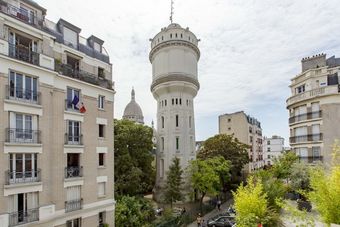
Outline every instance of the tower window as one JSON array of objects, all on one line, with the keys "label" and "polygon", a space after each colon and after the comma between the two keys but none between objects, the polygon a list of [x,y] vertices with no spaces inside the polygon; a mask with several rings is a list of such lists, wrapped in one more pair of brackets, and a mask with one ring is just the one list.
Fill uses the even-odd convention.
[{"label": "tower window", "polygon": [[174,105],[174,99],[172,99],[172,105]]},{"label": "tower window", "polygon": [[161,121],[162,125],[161,123],[162,127],[163,129],[164,127],[164,122],[165,124],[164,117],[164,116],[161,117]]},{"label": "tower window", "polygon": [[179,104],[182,105],[181,98],[179,100]]},{"label": "tower window", "polygon": [[163,104],[163,99],[161,102],[161,106],[163,107],[164,103]]},{"label": "tower window", "polygon": [[183,38],[183,34],[181,34],[181,38]]},{"label": "tower window", "polygon": [[178,99],[176,97],[176,106],[178,103]]},{"label": "tower window", "polygon": [[179,148],[179,137],[176,137],[176,149],[178,152]]},{"label": "tower window", "polygon": [[167,100],[165,100],[165,106],[167,106]]},{"label": "tower window", "polygon": [[161,148],[163,152],[165,147],[165,142],[164,137],[161,137]]},{"label": "tower window", "polygon": [[176,39],[177,37],[177,32],[175,35]]},{"label": "tower window", "polygon": [[176,127],[180,126],[179,125],[179,117],[180,116],[176,115]]},{"label": "tower window", "polygon": [[170,34],[170,38],[172,38],[172,34]]}]

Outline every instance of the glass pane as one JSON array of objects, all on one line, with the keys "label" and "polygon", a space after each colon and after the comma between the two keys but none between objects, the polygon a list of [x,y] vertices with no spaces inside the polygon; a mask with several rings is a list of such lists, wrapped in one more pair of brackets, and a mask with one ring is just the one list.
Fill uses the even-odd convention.
[{"label": "glass pane", "polygon": [[16,134],[15,132],[16,138],[22,138],[23,136],[23,115],[21,114],[16,114]]},{"label": "glass pane", "polygon": [[37,154],[33,154],[33,165],[35,172],[34,171],[34,176],[37,177]]},{"label": "glass pane", "polygon": [[68,123],[68,141],[74,141],[72,140],[73,136],[73,123],[74,122],[70,121]]},{"label": "glass pane", "polygon": [[25,154],[25,177],[32,177],[32,154]]},{"label": "glass pane", "polygon": [[36,101],[37,101],[37,78],[33,78],[33,86],[32,90],[33,100]]},{"label": "glass pane", "polygon": [[21,98],[23,98],[23,76],[20,74],[16,74],[16,97]]},{"label": "glass pane", "polygon": [[10,96],[13,97],[15,96],[15,92],[14,94],[15,88],[15,74],[14,72],[10,72]]},{"label": "glass pane", "polygon": [[80,131],[79,122],[74,122],[74,141],[79,141]]},{"label": "glass pane", "polygon": [[32,139],[33,135],[32,128],[32,116],[28,115],[25,115],[25,129],[24,134],[25,132],[25,138],[28,139]]},{"label": "glass pane", "polygon": [[25,93],[25,98],[29,100],[32,98],[32,78],[27,76],[25,76],[25,88],[24,95]]},{"label": "glass pane", "polygon": [[22,178],[23,176],[23,154],[16,154],[16,161],[15,159],[16,167],[16,178]]},{"label": "glass pane", "polygon": [[10,160],[9,158],[10,164],[10,172],[14,171],[13,166],[13,154],[10,154]]},{"label": "glass pane", "polygon": [[73,98],[72,89],[68,88],[67,91],[67,107],[70,108],[72,107],[72,103],[71,105]]}]

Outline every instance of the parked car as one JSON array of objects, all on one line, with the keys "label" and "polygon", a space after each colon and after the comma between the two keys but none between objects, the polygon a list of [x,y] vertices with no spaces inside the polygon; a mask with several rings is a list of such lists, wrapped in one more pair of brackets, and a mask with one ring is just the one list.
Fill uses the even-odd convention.
[{"label": "parked car", "polygon": [[218,216],[209,220],[208,221],[207,226],[210,227],[231,227],[235,225],[235,217],[233,216],[225,215],[221,215],[219,216]]}]

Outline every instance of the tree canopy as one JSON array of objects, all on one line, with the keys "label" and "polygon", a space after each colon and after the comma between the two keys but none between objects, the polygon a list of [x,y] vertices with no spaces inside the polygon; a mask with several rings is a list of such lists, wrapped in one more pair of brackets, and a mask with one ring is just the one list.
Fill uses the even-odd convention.
[{"label": "tree canopy", "polygon": [[142,194],[152,190],[155,178],[155,170],[152,165],[153,157],[151,153],[153,147],[152,140],[152,128],[126,120],[114,120],[114,136],[115,152],[114,154],[115,158],[114,162],[115,172],[115,192],[119,195],[133,195]]},{"label": "tree canopy", "polygon": [[240,173],[244,165],[249,162],[249,159],[247,150],[250,146],[240,142],[238,139],[233,137],[233,135],[222,134],[218,134],[208,139],[204,142],[201,150],[198,155],[198,159],[204,159],[218,156],[222,156],[225,160],[229,160],[231,163],[231,171],[238,174]]},{"label": "tree canopy", "polygon": [[167,173],[167,178],[164,197],[165,202],[169,202],[172,208],[173,201],[174,202],[183,200],[184,197],[182,193],[182,183],[183,185],[182,177],[183,171],[181,168],[179,159],[175,157],[172,162]]}]

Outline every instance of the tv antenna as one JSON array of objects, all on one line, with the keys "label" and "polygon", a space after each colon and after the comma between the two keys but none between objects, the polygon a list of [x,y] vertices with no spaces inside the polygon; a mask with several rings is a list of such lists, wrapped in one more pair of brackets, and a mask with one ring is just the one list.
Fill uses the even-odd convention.
[{"label": "tv antenna", "polygon": [[170,22],[173,23],[173,19],[174,9],[174,2],[175,1],[171,0],[171,9],[170,18]]}]

